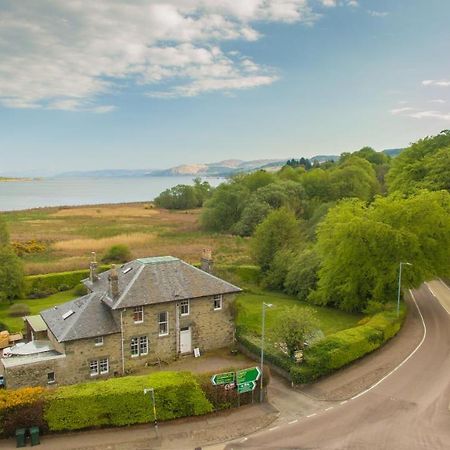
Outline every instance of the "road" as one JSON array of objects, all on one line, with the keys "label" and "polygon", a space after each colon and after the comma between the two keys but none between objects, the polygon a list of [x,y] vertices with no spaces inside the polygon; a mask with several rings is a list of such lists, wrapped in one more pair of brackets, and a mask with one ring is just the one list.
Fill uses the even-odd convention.
[{"label": "road", "polygon": [[368,391],[352,398],[338,403],[330,403],[317,412],[304,417],[285,422],[237,442],[228,445],[226,449],[286,449],[357,450],[372,449],[381,450],[450,449],[450,413],[448,408],[450,400],[450,316],[442,305],[450,304],[450,289],[438,280],[429,285],[424,285],[413,293],[423,320],[424,329],[423,338],[413,354]]}]

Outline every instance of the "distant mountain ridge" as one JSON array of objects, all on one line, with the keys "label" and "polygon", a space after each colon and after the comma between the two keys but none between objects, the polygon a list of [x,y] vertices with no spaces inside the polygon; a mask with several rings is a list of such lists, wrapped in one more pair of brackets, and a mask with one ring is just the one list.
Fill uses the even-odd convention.
[{"label": "distant mountain ridge", "polygon": [[[248,161],[232,159],[211,163],[185,164],[162,170],[148,169],[124,170],[119,169],[86,171],[72,171],[59,174],[58,177],[114,177],[165,176],[218,177],[230,176],[239,173],[243,173],[261,169],[272,171],[280,169],[290,159],[289,157],[276,159],[261,159]],[[329,160],[338,161],[340,157],[339,155],[316,155],[307,159],[314,161],[321,163]],[[392,157],[396,156],[404,149],[388,149],[382,151]]]}]

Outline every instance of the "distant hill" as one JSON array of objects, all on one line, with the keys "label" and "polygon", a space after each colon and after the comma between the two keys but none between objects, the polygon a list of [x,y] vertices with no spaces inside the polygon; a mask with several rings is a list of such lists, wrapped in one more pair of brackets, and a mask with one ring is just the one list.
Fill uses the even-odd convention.
[{"label": "distant hill", "polygon": [[[225,177],[240,173],[244,173],[262,169],[272,172],[278,170],[285,165],[289,157],[276,159],[261,159],[248,161],[232,159],[211,163],[185,164],[162,170],[148,169],[124,170],[119,169],[87,171],[78,171],[64,172],[57,177],[122,177],[159,176],[216,177]],[[317,161],[321,163],[328,161],[339,161],[340,155],[317,155],[309,158],[312,161]],[[388,149],[382,151],[392,157],[397,156],[403,149]]]}]

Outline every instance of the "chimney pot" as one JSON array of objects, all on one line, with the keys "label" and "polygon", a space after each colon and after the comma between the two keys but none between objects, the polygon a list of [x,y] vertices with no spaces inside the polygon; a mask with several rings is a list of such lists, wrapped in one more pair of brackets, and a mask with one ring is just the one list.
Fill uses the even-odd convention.
[{"label": "chimney pot", "polygon": [[201,269],[206,272],[208,273],[212,273],[213,268],[212,249],[210,248],[205,248],[202,250],[201,265]]},{"label": "chimney pot", "polygon": [[117,273],[116,265],[113,264],[109,275],[109,289],[110,297],[116,300],[119,296],[119,288],[118,271]]},{"label": "chimney pot", "polygon": [[90,263],[90,281],[93,283],[97,281],[98,279],[98,274],[97,269],[98,265],[96,259],[96,253],[94,252],[92,252],[92,259]]}]

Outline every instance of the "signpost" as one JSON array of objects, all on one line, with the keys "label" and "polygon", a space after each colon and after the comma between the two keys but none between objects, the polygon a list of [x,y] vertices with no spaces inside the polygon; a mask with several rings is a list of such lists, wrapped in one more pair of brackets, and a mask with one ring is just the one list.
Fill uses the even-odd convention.
[{"label": "signpost", "polygon": [[256,387],[257,384],[256,381],[251,381],[247,382],[241,383],[237,385],[238,393],[240,394],[253,391]]},{"label": "signpost", "polygon": [[261,370],[257,367],[252,367],[254,368],[244,369],[237,372],[237,385],[242,384],[248,382],[254,382],[258,381],[261,375]]},{"label": "signpost", "polygon": [[227,385],[235,382],[235,373],[233,372],[225,372],[227,373],[223,373],[212,375],[211,380],[213,385]]}]

